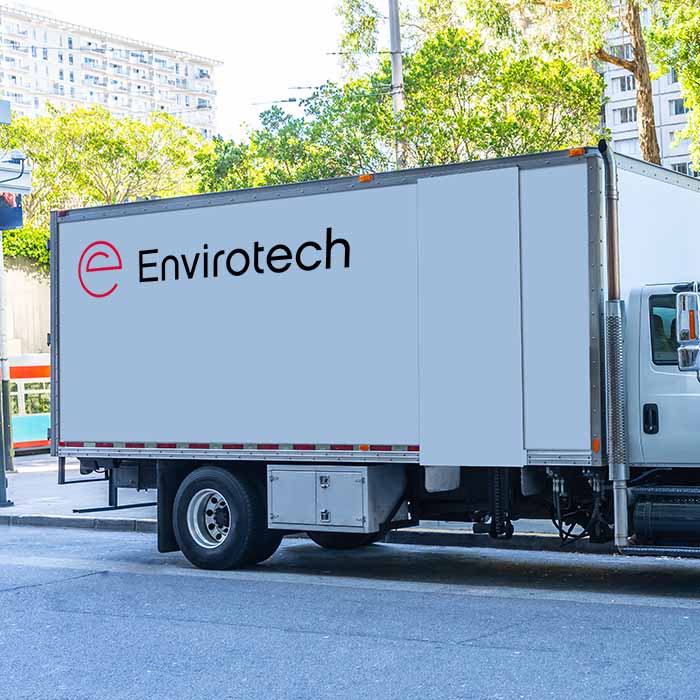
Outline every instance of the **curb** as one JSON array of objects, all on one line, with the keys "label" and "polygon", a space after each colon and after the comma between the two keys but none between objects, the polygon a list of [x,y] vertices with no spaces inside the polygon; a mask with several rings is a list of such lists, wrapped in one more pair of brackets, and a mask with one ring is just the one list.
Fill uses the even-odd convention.
[{"label": "curb", "polygon": [[[611,554],[616,551],[611,544],[593,544],[587,541],[575,542],[568,546],[562,548],[558,536],[554,534],[538,533],[516,534],[509,540],[493,540],[486,535],[478,535],[465,531],[414,527],[389,532],[384,541],[388,543],[413,545],[536,551],[554,551],[566,553],[582,553]],[[72,528],[126,532],[157,533],[157,521],[153,519],[101,518],[78,516],[49,515],[0,515],[0,526],[22,526]],[[292,539],[308,539],[305,533],[292,533],[286,537]]]},{"label": "curb", "polygon": [[23,526],[73,528],[119,531],[157,533],[157,521],[152,519],[102,518],[75,516],[53,515],[0,515],[0,526]]}]

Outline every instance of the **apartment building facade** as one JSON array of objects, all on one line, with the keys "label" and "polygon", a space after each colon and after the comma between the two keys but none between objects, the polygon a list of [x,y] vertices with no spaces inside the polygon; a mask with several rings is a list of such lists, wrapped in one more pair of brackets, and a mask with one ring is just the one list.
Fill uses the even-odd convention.
[{"label": "apartment building facade", "polygon": [[[700,176],[692,167],[690,161],[690,142],[686,139],[679,139],[678,135],[686,125],[687,117],[677,73],[673,70],[652,81],[652,88],[657,136],[663,165],[683,174]],[[607,63],[603,65],[606,100],[603,117],[604,125],[611,131],[615,151],[641,158],[638,133],[635,78],[627,71]],[[608,50],[619,57],[632,59],[632,48],[628,37],[620,31],[608,35]],[[648,10],[644,10],[643,21],[648,21]]]},{"label": "apartment building facade", "polygon": [[19,7],[0,4],[0,96],[10,101],[13,115],[35,115],[45,113],[48,105],[68,109],[88,105],[102,105],[118,116],[145,118],[152,112],[161,111],[177,116],[208,139],[216,132],[216,91],[214,87],[214,71],[220,62],[210,58],[147,43],[64,21]]}]

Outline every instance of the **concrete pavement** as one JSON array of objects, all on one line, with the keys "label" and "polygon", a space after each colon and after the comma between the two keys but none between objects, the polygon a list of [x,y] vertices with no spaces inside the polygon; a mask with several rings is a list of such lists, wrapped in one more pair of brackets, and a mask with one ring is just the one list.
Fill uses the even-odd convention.
[{"label": "concrete pavement", "polygon": [[585,698],[680,700],[697,698],[696,660],[700,637],[700,562],[628,559],[623,557],[384,545],[348,552],[329,552],[303,540],[286,540],[281,551],[263,565],[232,573],[193,570],[180,554],[158,555],[153,535],[26,527],[0,529],[0,604],[4,626],[0,639],[0,696],[20,700],[136,700],[166,697],[170,700],[229,699],[395,700],[411,697],[419,700]]}]

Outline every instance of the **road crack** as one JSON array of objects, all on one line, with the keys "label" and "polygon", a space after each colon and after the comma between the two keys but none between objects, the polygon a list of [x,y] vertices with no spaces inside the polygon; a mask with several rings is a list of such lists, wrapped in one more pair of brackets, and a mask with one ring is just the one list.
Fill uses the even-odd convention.
[{"label": "road crack", "polygon": [[36,588],[40,588],[61,583],[73,581],[103,574],[107,574],[110,572],[106,570],[100,570],[74,576],[66,577],[59,579],[30,584],[21,585],[8,588],[0,589],[0,593],[14,592],[24,590]]}]

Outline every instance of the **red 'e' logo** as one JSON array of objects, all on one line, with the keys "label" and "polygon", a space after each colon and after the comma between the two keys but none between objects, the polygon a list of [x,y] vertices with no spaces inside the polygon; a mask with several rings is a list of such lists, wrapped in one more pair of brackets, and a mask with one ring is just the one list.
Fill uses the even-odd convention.
[{"label": "red 'e' logo", "polygon": [[[113,282],[114,276],[104,274],[122,269],[122,259],[117,249],[110,243],[106,241],[95,241],[86,247],[81,256],[78,265],[78,277],[83,290],[92,297],[99,298],[107,297],[117,289],[118,284]],[[104,273],[96,276],[92,273]]]}]

